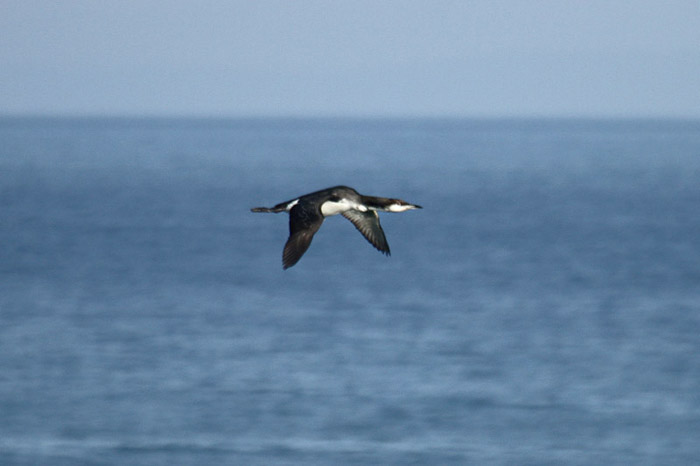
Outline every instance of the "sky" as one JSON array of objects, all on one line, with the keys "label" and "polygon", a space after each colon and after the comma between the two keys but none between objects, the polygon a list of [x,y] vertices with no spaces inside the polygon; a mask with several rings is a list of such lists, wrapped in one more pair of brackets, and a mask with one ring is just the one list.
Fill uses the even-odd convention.
[{"label": "sky", "polygon": [[700,118],[700,0],[420,0],[228,0],[118,0],[0,0],[0,115],[68,115],[254,117],[277,116],[424,117],[617,117]]}]

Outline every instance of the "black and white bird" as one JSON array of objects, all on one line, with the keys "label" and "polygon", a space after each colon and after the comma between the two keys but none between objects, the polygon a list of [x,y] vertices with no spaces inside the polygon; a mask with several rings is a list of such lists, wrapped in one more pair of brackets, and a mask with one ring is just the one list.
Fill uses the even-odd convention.
[{"label": "black and white bird", "polygon": [[311,193],[276,205],[272,207],[260,207],[252,208],[251,212],[269,212],[274,213],[289,212],[289,224],[290,234],[283,251],[283,268],[286,269],[296,264],[307,250],[314,235],[318,230],[326,217],[341,214],[350,221],[375,248],[386,255],[390,255],[390,249],[379,221],[378,211],[393,212],[402,212],[423,207],[402,200],[380,197],[362,195],[352,188],[345,186],[336,186]]}]

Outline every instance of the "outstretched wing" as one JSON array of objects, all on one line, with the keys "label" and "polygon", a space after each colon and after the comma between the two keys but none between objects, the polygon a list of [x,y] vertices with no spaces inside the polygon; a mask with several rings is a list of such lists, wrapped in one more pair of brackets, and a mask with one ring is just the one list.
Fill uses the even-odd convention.
[{"label": "outstretched wing", "polygon": [[378,213],[372,210],[362,212],[355,210],[349,210],[341,214],[352,222],[357,229],[374,247],[386,255],[390,255],[390,249],[384,233],[380,223]]},{"label": "outstretched wing", "polygon": [[299,202],[289,211],[289,223],[290,235],[285,245],[283,253],[283,268],[286,269],[296,264],[308,248],[314,235],[318,230],[323,222],[323,217],[317,206],[311,203],[305,202]]}]

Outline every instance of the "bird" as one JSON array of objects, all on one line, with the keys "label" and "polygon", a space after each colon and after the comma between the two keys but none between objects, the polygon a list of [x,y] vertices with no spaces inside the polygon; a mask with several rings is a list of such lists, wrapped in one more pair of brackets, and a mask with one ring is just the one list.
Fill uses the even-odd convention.
[{"label": "bird", "polygon": [[252,212],[278,213],[289,212],[289,237],[284,247],[282,261],[285,270],[295,265],[308,249],[314,235],[318,231],[326,217],[340,214],[351,222],[370,244],[385,255],[390,256],[390,249],[379,220],[378,211],[393,212],[402,212],[415,209],[422,209],[421,206],[398,199],[362,195],[352,188],[345,186],[335,186],[310,193],[278,204],[272,207],[256,207],[251,209]]}]

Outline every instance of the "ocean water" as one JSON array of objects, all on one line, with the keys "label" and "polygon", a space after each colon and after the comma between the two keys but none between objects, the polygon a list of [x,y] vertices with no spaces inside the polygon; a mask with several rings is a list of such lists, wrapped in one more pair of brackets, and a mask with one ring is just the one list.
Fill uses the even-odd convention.
[{"label": "ocean water", "polygon": [[[0,465],[350,464],[700,464],[700,121],[274,120],[20,119],[0,119]],[[280,254],[288,232],[287,214],[252,214],[250,207],[270,205],[335,184],[349,184],[362,193],[401,198],[424,206],[423,210],[380,215],[393,255],[381,256],[340,216],[327,219],[300,263],[283,272]]]}]

